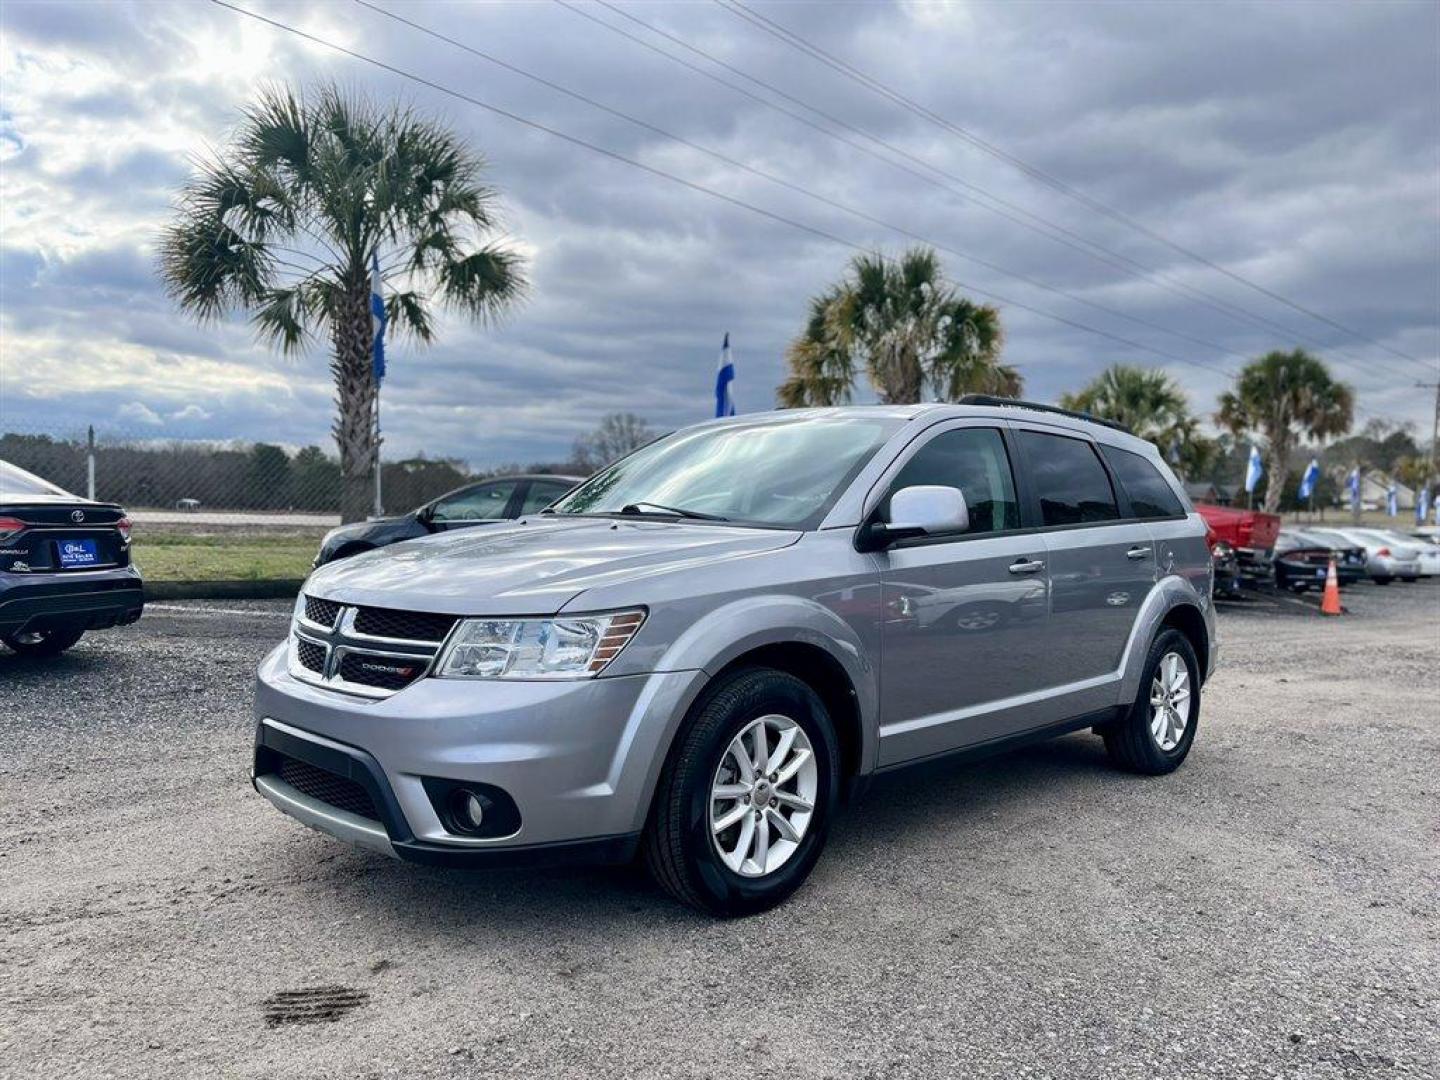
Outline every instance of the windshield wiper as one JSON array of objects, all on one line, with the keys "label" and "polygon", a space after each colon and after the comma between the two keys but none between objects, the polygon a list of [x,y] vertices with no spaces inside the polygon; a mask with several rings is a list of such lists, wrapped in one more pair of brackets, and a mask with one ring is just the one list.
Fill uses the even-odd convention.
[{"label": "windshield wiper", "polygon": [[662,513],[688,519],[705,520],[723,522],[730,520],[723,516],[708,514],[682,508],[672,507],[649,501],[641,501],[624,505],[619,512],[626,515],[643,515],[647,513],[646,506]]}]

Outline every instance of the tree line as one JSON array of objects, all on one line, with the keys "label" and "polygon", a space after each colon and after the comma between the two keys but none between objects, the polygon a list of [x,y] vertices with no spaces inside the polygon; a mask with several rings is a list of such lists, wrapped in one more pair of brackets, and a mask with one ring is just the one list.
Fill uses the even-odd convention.
[{"label": "tree line", "polygon": [[[1272,351],[1248,363],[1219,399],[1212,419],[1222,434],[1208,437],[1178,382],[1164,371],[1114,363],[1079,391],[1062,395],[1060,406],[1121,423],[1156,445],[1183,477],[1229,487],[1240,484],[1251,443],[1261,449],[1265,470],[1256,492],[1265,511],[1289,508],[1296,502],[1300,476],[1317,446],[1332,442],[1320,456],[1323,475],[1314,497],[1318,506],[1336,500],[1341,476],[1354,467],[1376,468],[1416,489],[1432,479],[1432,468],[1406,428],[1373,421],[1360,436],[1333,442],[1351,431],[1355,413],[1354,389],[1335,378],[1322,360],[1299,348]],[[811,299],[804,326],[787,348],[788,376],[776,390],[781,408],[848,404],[863,377],[880,401],[894,404],[952,400],[974,393],[1021,397],[1025,384],[1020,372],[1001,362],[1004,337],[998,309],[968,300],[946,281],[935,251],[918,246],[895,258],[866,253],[852,259],[841,279]]]}]

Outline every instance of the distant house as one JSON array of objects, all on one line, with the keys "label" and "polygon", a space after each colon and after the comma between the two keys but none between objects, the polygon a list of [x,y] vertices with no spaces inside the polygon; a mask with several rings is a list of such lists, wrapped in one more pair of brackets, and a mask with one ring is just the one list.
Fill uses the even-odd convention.
[{"label": "distant house", "polygon": [[1364,506],[1381,510],[1387,506],[1388,494],[1391,484],[1395,487],[1397,499],[1397,509],[1401,511],[1413,510],[1416,496],[1414,490],[1378,470],[1369,470],[1361,473],[1361,501]]},{"label": "distant house", "polygon": [[1192,502],[1205,504],[1227,506],[1231,505],[1234,495],[1234,489],[1205,481],[1188,481],[1183,484],[1186,492]]}]

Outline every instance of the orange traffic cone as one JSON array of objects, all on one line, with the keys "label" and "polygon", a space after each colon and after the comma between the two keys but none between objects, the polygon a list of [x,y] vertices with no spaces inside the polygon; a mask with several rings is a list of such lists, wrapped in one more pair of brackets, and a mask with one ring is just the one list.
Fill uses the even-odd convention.
[{"label": "orange traffic cone", "polygon": [[1338,578],[1335,560],[1333,554],[1330,559],[1321,608],[1322,615],[1342,615],[1342,610],[1340,599]]}]

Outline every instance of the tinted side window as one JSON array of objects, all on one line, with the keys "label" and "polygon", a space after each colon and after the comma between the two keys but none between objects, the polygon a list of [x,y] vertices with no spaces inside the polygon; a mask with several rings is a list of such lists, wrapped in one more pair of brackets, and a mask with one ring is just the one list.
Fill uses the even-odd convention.
[{"label": "tinted side window", "polygon": [[[959,488],[965,496],[970,518],[969,534],[1020,528],[1020,515],[1010,463],[1002,435],[996,428],[964,428],[944,432],[931,439],[904,465],[889,489],[891,494],[905,487],[924,485],[941,485]],[[889,495],[881,512],[889,519]]]},{"label": "tinted side window", "polygon": [[1102,451],[1130,500],[1134,516],[1141,518],[1163,518],[1183,516],[1186,512],[1173,490],[1153,465],[1142,456],[1110,446],[1102,446]]},{"label": "tinted side window", "polygon": [[435,504],[433,518],[440,521],[492,520],[502,518],[507,505],[516,485],[514,481],[499,481],[466,489]]},{"label": "tinted side window", "polygon": [[536,513],[559,498],[571,488],[571,484],[562,482],[537,480],[532,482],[521,507],[521,514],[526,515]]},{"label": "tinted side window", "polygon": [[1118,519],[1119,511],[1109,477],[1091,444],[1085,440],[1022,430],[1018,434],[1025,451],[1040,502],[1043,525],[1048,526],[1082,524]]}]

